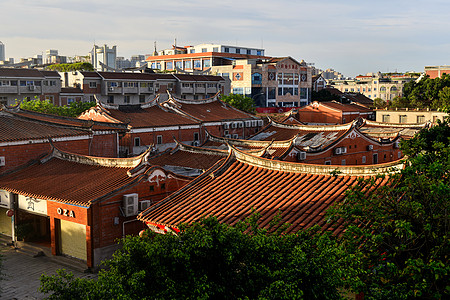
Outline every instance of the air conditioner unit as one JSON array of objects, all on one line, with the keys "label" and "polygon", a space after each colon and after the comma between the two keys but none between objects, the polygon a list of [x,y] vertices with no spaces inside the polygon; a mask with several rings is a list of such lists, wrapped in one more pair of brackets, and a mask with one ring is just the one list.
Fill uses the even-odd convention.
[{"label": "air conditioner unit", "polygon": [[223,125],[223,129],[227,130],[228,128],[229,130],[229,124],[228,123],[224,123]]},{"label": "air conditioner unit", "polygon": [[298,152],[297,155],[297,160],[305,160],[306,158],[306,152],[300,151],[302,152]]},{"label": "air conditioner unit", "polygon": [[337,155],[343,154],[342,153],[342,149],[340,148],[335,148],[334,150],[334,154]]},{"label": "air conditioner unit", "polygon": [[114,91],[114,87],[110,87],[109,86],[108,91]]},{"label": "air conditioner unit", "polygon": [[35,90],[35,86],[33,85],[29,85],[28,87],[30,91],[34,91]]},{"label": "air conditioner unit", "polygon": [[151,200],[143,200],[139,202],[139,209],[140,211],[144,211],[145,210],[151,206],[152,202]]},{"label": "air conditioner unit", "polygon": [[197,140],[195,141],[193,141],[192,144],[193,146],[197,146],[197,148],[200,144],[201,143]]},{"label": "air conditioner unit", "polygon": [[138,214],[138,194],[136,193],[132,193],[134,194],[129,194],[123,195],[123,203],[124,213],[125,217],[134,216]]},{"label": "air conditioner unit", "polygon": [[5,156],[0,156],[0,166],[5,166]]},{"label": "air conditioner unit", "polygon": [[232,137],[234,139],[238,139],[239,138],[238,134],[233,134]]},{"label": "air conditioner unit", "polygon": [[235,129],[236,127],[237,129],[237,123],[233,123],[235,122],[231,123],[231,128]]},{"label": "air conditioner unit", "polygon": [[263,126],[263,120],[258,120],[258,126]]},{"label": "air conditioner unit", "polygon": [[367,148],[368,151],[372,151],[373,149],[373,145],[368,145]]}]

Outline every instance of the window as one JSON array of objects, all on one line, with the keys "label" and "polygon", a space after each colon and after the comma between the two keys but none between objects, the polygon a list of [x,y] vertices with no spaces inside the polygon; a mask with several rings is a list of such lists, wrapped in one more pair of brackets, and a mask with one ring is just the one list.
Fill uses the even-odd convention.
[{"label": "window", "polygon": [[236,54],[240,54],[240,50],[242,49],[236,48]]},{"label": "window", "polygon": [[26,81],[20,81],[20,86],[26,86]]},{"label": "window", "polygon": [[17,86],[18,85],[18,81],[16,80],[11,80],[10,83],[11,86]]},{"label": "window", "polygon": [[228,47],[224,47],[224,51],[225,53],[229,53],[229,48]]},{"label": "window", "polygon": [[50,100],[48,101],[53,102],[54,96],[52,95],[45,95],[44,99],[46,100]]},{"label": "window", "polygon": [[391,93],[394,93],[398,91],[397,87],[396,86],[392,86],[390,89]]},{"label": "window", "polygon": [[96,102],[95,96],[94,95],[90,95],[89,97],[89,101],[92,102]]},{"label": "window", "polygon": [[407,115],[400,115],[399,118],[399,123],[407,123]]},{"label": "window", "polygon": [[112,95],[108,95],[107,102],[108,103],[113,104],[114,102],[114,96]]},{"label": "window", "polygon": [[176,61],[175,64],[176,68],[183,69],[183,62],[181,61]]},{"label": "window", "polygon": [[230,73],[222,73],[222,77],[227,78],[228,76],[228,79],[230,75],[228,74]]},{"label": "window", "polygon": [[376,153],[373,154],[373,158],[372,162],[373,164],[377,164],[378,162],[378,154]]},{"label": "window", "polygon": [[124,103],[130,103],[130,95],[125,95],[124,98]]},{"label": "window", "polygon": [[278,84],[281,85],[283,84],[283,73],[279,73],[277,74]]},{"label": "window", "polygon": [[202,67],[201,60],[194,60],[194,68],[197,69],[201,69]]},{"label": "window", "polygon": [[139,102],[141,103],[145,103],[145,95],[139,95]]},{"label": "window", "polygon": [[191,69],[192,67],[192,62],[190,61],[185,61],[185,69]]},{"label": "window", "polygon": [[52,80],[54,81],[49,81],[49,85],[52,86],[56,86],[56,81]]},{"label": "window", "polygon": [[269,87],[268,90],[268,99],[276,99],[276,88],[274,87]]},{"label": "window", "polygon": [[74,98],[67,98],[67,103],[70,104],[74,102],[75,102]]},{"label": "window", "polygon": [[162,135],[158,135],[157,138],[157,144],[159,145],[163,143],[163,136]]},{"label": "window", "polygon": [[33,86],[34,85],[34,81],[26,81],[26,85],[29,86]]},{"label": "window", "polygon": [[390,115],[386,114],[388,115],[382,115],[382,122],[389,123],[390,121]]},{"label": "window", "polygon": [[306,88],[300,88],[300,98],[303,99],[307,99],[308,89]]},{"label": "window", "polygon": [[164,182],[163,184],[162,182],[161,186],[161,190],[165,190],[166,187]]},{"label": "window", "polygon": [[397,155],[400,160],[401,157],[401,151],[398,151]]},{"label": "window", "polygon": [[257,50],[257,55],[259,56],[263,55],[260,53],[263,53],[259,50]]},{"label": "window", "polygon": [[325,161],[325,165],[331,165],[331,161],[329,160],[327,161]]},{"label": "window", "polygon": [[244,93],[244,89],[242,88],[233,88],[233,94],[238,94],[243,95]]},{"label": "window", "polygon": [[252,74],[252,84],[262,84],[262,75],[259,73],[256,73]]},{"label": "window", "polygon": [[150,185],[149,187],[149,191],[152,192],[154,191],[154,185]]},{"label": "window", "polygon": [[211,60],[209,59],[205,59],[203,62],[204,69],[205,68],[207,68],[211,67]]},{"label": "window", "polygon": [[344,159],[341,160],[341,165],[346,165],[346,160]]},{"label": "window", "polygon": [[156,69],[156,63],[154,62],[152,63],[151,64],[151,69]]},{"label": "window", "polygon": [[195,49],[190,49],[190,53],[195,53]]},{"label": "window", "polygon": [[219,52],[219,48],[218,47],[214,47],[213,50],[213,52]]},{"label": "window", "polygon": [[141,82],[140,85],[140,87],[145,88],[149,85],[145,82]]},{"label": "window", "polygon": [[425,121],[425,116],[423,115],[419,115],[421,116],[417,116],[417,123],[424,123]]},{"label": "window", "polygon": [[251,55],[251,49],[247,49],[247,55]]},{"label": "window", "polygon": [[140,137],[135,137],[134,140],[134,146],[137,147],[141,146],[141,144]]},{"label": "window", "polygon": [[198,132],[194,132],[194,141],[199,141],[199,133]]},{"label": "window", "polygon": [[89,82],[89,87],[92,88],[96,88],[97,86],[97,82]]},{"label": "window", "polygon": [[386,92],[386,87],[382,86],[381,88],[380,86],[380,92],[382,93]]},{"label": "window", "polygon": [[279,87],[278,90],[278,96],[282,96],[283,94],[283,88]]},{"label": "window", "polygon": [[173,68],[173,62],[166,62],[166,69],[168,70],[172,70]]},{"label": "window", "polygon": [[0,104],[5,105],[7,105],[7,97],[5,96],[0,96]]},{"label": "window", "polygon": [[207,48],[202,48],[202,53],[203,53],[207,52]]},{"label": "window", "polygon": [[365,164],[366,162],[366,156],[362,156],[362,163]]}]

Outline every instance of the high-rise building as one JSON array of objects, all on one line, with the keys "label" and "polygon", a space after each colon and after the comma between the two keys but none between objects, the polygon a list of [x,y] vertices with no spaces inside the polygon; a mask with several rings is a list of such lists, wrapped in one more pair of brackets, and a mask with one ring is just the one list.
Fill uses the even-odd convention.
[{"label": "high-rise building", "polygon": [[0,40],[0,61],[4,61],[5,59],[5,46]]},{"label": "high-rise building", "polygon": [[94,45],[92,51],[90,52],[91,62],[95,70],[100,71],[114,71],[116,68],[116,62],[117,50],[115,45],[111,48],[106,45],[100,46]]}]

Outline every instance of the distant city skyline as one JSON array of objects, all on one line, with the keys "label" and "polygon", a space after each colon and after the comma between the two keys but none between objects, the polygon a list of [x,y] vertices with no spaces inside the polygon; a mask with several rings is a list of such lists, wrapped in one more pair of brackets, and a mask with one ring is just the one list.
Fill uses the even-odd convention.
[{"label": "distant city skyline", "polygon": [[177,44],[182,46],[206,43],[217,43],[266,49],[267,56],[290,56],[297,60],[304,60],[321,69],[331,68],[351,77],[370,72],[402,72],[411,71],[422,72],[425,66],[450,64],[449,46],[450,42],[450,19],[448,15],[450,3],[444,0],[421,1],[417,0],[380,1],[374,2],[345,0],[337,2],[331,0],[317,1],[307,0],[293,1],[281,0],[276,2],[264,0],[235,1],[199,0],[186,1],[174,0],[164,3],[155,3],[139,0],[130,0],[126,2],[99,0],[70,0],[66,1],[44,0],[37,2],[29,0],[0,0],[2,15],[0,22],[0,39],[5,45],[5,59],[26,57],[44,53],[48,49],[57,49],[63,56],[87,55],[94,45],[117,45],[117,56],[129,57],[136,54],[152,54],[156,40],[158,50],[170,48],[176,38]]}]

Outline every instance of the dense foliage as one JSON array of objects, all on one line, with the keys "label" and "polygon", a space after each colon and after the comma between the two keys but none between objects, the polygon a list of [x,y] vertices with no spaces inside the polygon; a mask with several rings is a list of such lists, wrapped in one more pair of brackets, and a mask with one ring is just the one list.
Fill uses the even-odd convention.
[{"label": "dense foliage", "polygon": [[241,110],[252,113],[255,112],[255,104],[252,98],[246,97],[242,95],[238,94],[230,94],[227,96],[223,96],[221,97],[221,101],[225,102],[238,109]]},{"label": "dense foliage", "polygon": [[94,71],[93,65],[91,63],[85,62],[80,62],[78,63],[73,63],[57,64],[51,65],[46,67],[47,70],[50,70],[62,72],[83,71]]},{"label": "dense foliage", "polygon": [[343,271],[351,265],[351,260],[345,256],[333,238],[328,235],[320,234],[317,228],[296,234],[282,235],[278,232],[269,233],[252,225],[250,230],[243,222],[234,227],[219,223],[215,218],[211,217],[183,228],[180,235],[147,233],[144,237],[128,237],[123,240],[123,248],[114,254],[114,258],[106,263],[107,269],[100,271],[98,280],[74,279],[71,274],[61,273],[56,276],[41,276],[41,291],[47,293],[52,292],[51,299],[340,299],[339,288],[344,285],[344,280],[351,277],[352,273]]},{"label": "dense foliage", "polygon": [[403,91],[403,97],[396,97],[390,104],[391,107],[407,108],[424,108],[429,107],[433,109],[450,109],[450,75],[444,74],[439,78],[432,79],[427,76],[423,77],[419,82],[413,81],[405,83]]},{"label": "dense foliage", "polygon": [[34,111],[49,114],[72,117],[76,117],[91,107],[95,106],[97,104],[94,102],[73,102],[66,106],[57,106],[48,100],[41,100],[37,98],[32,100],[23,100],[20,104],[20,108],[22,109]]},{"label": "dense foliage", "polygon": [[331,214],[335,218],[340,218],[346,221],[347,230],[342,239],[342,246],[351,254],[355,255],[362,264],[358,284],[355,289],[364,291],[367,299],[448,299],[450,295],[450,215],[450,128],[447,120],[429,129],[421,131],[417,136],[402,143],[402,150],[409,158],[406,162],[406,167],[399,175],[388,178],[392,184],[381,187],[377,185],[382,178],[364,182],[350,190],[346,199],[335,207]]}]

